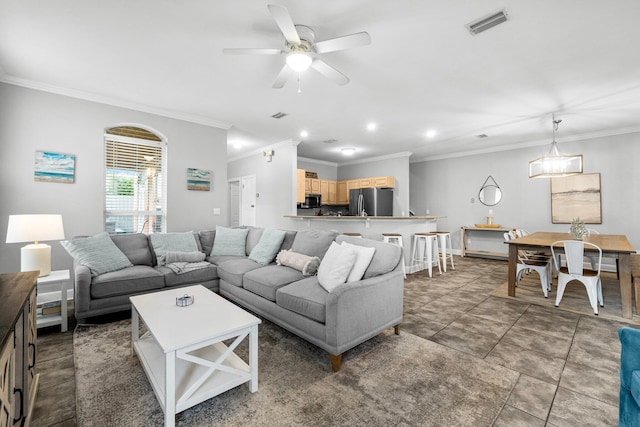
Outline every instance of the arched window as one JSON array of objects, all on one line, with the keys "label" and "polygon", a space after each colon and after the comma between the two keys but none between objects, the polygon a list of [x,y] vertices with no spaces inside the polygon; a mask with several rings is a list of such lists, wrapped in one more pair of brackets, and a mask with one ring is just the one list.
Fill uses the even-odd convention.
[{"label": "arched window", "polygon": [[143,128],[131,126],[120,126],[107,129],[104,136],[105,150],[105,198],[104,221],[105,231],[111,234],[144,232],[149,234],[166,231],[166,144],[163,138]]}]

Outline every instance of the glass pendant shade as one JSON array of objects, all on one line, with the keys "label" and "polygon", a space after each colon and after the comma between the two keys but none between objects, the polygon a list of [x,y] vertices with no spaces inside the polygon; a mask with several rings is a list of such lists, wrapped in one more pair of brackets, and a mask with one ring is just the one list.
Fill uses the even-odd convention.
[{"label": "glass pendant shade", "polygon": [[583,155],[568,155],[560,154],[557,148],[557,143],[553,140],[551,149],[548,154],[544,156],[529,162],[529,178],[542,178],[561,177],[583,173]]},{"label": "glass pendant shade", "polygon": [[550,151],[544,156],[529,162],[529,178],[547,178],[568,176],[583,173],[583,155],[566,155],[559,152],[555,138],[555,133],[561,120],[555,120],[555,113],[552,117],[553,131],[553,137]]}]

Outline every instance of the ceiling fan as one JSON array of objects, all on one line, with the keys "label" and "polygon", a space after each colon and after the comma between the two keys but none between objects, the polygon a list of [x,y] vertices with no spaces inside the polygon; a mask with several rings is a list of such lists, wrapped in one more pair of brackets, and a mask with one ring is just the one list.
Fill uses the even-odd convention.
[{"label": "ceiling fan", "polygon": [[318,55],[371,44],[371,38],[366,31],[317,42],[315,40],[315,32],[307,26],[294,24],[287,8],[279,5],[267,5],[273,18],[286,39],[284,49],[272,48],[229,48],[223,49],[223,54],[246,54],[275,55],[286,54],[286,62],[277,77],[272,88],[282,88],[291,76],[306,70],[310,67],[339,85],[344,85],[351,81],[348,77],[318,57]]}]

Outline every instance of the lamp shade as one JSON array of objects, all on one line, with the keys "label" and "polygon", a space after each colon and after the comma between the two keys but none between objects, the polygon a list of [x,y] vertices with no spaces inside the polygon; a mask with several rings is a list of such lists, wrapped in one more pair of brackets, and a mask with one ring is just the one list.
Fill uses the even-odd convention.
[{"label": "lamp shade", "polygon": [[301,72],[307,70],[312,63],[312,59],[307,53],[298,51],[293,51],[287,55],[286,60],[287,65],[293,70],[297,72]]},{"label": "lamp shade", "polygon": [[36,214],[31,215],[9,215],[6,243],[34,242],[41,241],[61,240],[64,239],[64,232],[62,219],[62,215]]}]

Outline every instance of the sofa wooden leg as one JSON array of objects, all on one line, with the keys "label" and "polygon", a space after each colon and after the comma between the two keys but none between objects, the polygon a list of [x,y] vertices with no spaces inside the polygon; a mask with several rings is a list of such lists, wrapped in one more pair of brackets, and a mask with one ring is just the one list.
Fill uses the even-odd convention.
[{"label": "sofa wooden leg", "polygon": [[400,328],[399,330],[400,325],[399,324],[394,326],[394,331],[395,335],[399,335],[400,333]]},{"label": "sofa wooden leg", "polygon": [[329,354],[331,363],[331,365],[333,372],[337,372],[341,369],[342,354],[335,355],[331,354]]}]

